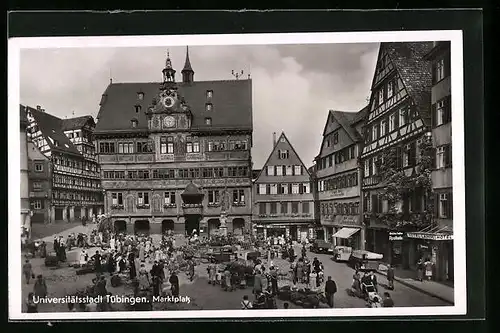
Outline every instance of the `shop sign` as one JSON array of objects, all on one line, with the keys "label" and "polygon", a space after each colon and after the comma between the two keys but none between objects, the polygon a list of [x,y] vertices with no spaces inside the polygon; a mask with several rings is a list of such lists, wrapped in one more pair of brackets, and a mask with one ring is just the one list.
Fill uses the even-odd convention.
[{"label": "shop sign", "polygon": [[354,216],[350,215],[339,215],[335,217],[335,224],[338,225],[358,225],[359,223],[359,216],[357,215]]},{"label": "shop sign", "polygon": [[389,241],[402,241],[404,237],[404,233],[402,232],[389,232]]},{"label": "shop sign", "polygon": [[448,240],[453,240],[453,235],[451,234],[435,234],[429,233],[415,232],[406,233],[408,238],[421,239],[437,241]]}]

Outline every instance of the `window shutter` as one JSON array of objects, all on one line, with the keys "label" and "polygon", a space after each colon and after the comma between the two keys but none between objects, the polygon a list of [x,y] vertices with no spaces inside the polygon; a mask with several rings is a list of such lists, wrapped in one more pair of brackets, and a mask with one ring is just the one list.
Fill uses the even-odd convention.
[{"label": "window shutter", "polygon": [[385,132],[386,134],[389,133],[389,118],[385,118]]},{"label": "window shutter", "polygon": [[444,60],[444,67],[445,65],[444,72],[444,76],[446,77],[451,75],[451,56],[449,52],[445,57]]},{"label": "window shutter", "polygon": [[268,167],[267,166],[263,167],[265,168],[265,173],[268,177],[269,174],[268,173]]},{"label": "window shutter", "polygon": [[270,194],[270,185],[268,184],[266,184],[266,194]]},{"label": "window shutter", "polygon": [[373,193],[371,202],[372,206],[372,212],[374,213],[378,213],[378,195],[374,194]]},{"label": "window shutter", "polygon": [[447,216],[451,219],[453,218],[453,194],[454,193],[450,192],[448,194],[448,212]]},{"label": "window shutter", "polygon": [[431,109],[431,126],[432,128],[436,126],[437,122],[436,120],[436,116],[437,104],[432,104]]},{"label": "window shutter", "polygon": [[439,193],[434,193],[434,214],[435,218],[439,218]]},{"label": "window shutter", "polygon": [[445,121],[446,123],[451,122],[452,118],[451,98],[451,96],[447,96],[445,99]]},{"label": "window shutter", "polygon": [[401,168],[402,166],[402,148],[400,147],[396,147],[396,168]]},{"label": "window shutter", "polygon": [[445,167],[451,167],[452,165],[452,152],[451,145],[447,145],[446,147],[445,145],[445,157],[444,155],[445,161]]},{"label": "window shutter", "polygon": [[398,129],[399,127],[399,111],[395,111],[395,129]]}]

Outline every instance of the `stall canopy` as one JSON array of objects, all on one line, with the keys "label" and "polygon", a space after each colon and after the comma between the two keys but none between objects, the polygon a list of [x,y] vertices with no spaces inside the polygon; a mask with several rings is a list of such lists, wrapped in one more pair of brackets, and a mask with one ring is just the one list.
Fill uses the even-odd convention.
[{"label": "stall canopy", "polygon": [[333,235],[333,237],[347,239],[360,230],[359,228],[342,228]]},{"label": "stall canopy", "polygon": [[431,240],[453,240],[453,231],[450,227],[446,226],[430,226],[432,227],[427,227],[417,232],[408,232],[407,235],[408,238],[420,239]]}]

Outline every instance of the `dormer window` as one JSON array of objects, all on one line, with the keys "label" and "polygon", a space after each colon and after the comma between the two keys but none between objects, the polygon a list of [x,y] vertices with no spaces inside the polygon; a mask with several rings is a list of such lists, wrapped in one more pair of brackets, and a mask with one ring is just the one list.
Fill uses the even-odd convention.
[{"label": "dormer window", "polygon": [[135,109],[136,113],[139,113],[141,111],[142,107],[139,105],[135,105]]},{"label": "dormer window", "polygon": [[211,103],[207,103],[206,106],[206,111],[212,111],[213,109],[213,105]]},{"label": "dormer window", "polygon": [[206,97],[207,99],[211,99],[213,96],[213,91],[211,90],[207,90],[206,93]]},{"label": "dormer window", "polygon": [[144,98],[144,93],[142,92],[138,92],[137,95],[138,100],[143,100]]},{"label": "dormer window", "polygon": [[212,118],[205,118],[205,124],[208,125],[212,125]]},{"label": "dormer window", "polygon": [[138,122],[138,120],[137,119],[133,119],[131,122],[132,124],[132,128],[137,128]]}]

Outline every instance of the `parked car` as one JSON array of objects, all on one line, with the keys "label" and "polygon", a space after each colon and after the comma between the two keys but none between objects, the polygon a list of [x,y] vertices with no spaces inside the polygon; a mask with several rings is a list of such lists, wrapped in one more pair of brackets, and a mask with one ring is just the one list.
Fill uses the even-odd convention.
[{"label": "parked car", "polygon": [[357,270],[362,271],[374,271],[379,269],[380,261],[384,258],[382,254],[375,253],[363,250],[353,250],[349,258],[348,265]]},{"label": "parked car", "polygon": [[332,243],[327,242],[323,240],[314,240],[310,248],[310,251],[314,253],[332,253],[334,252],[334,248]]}]

